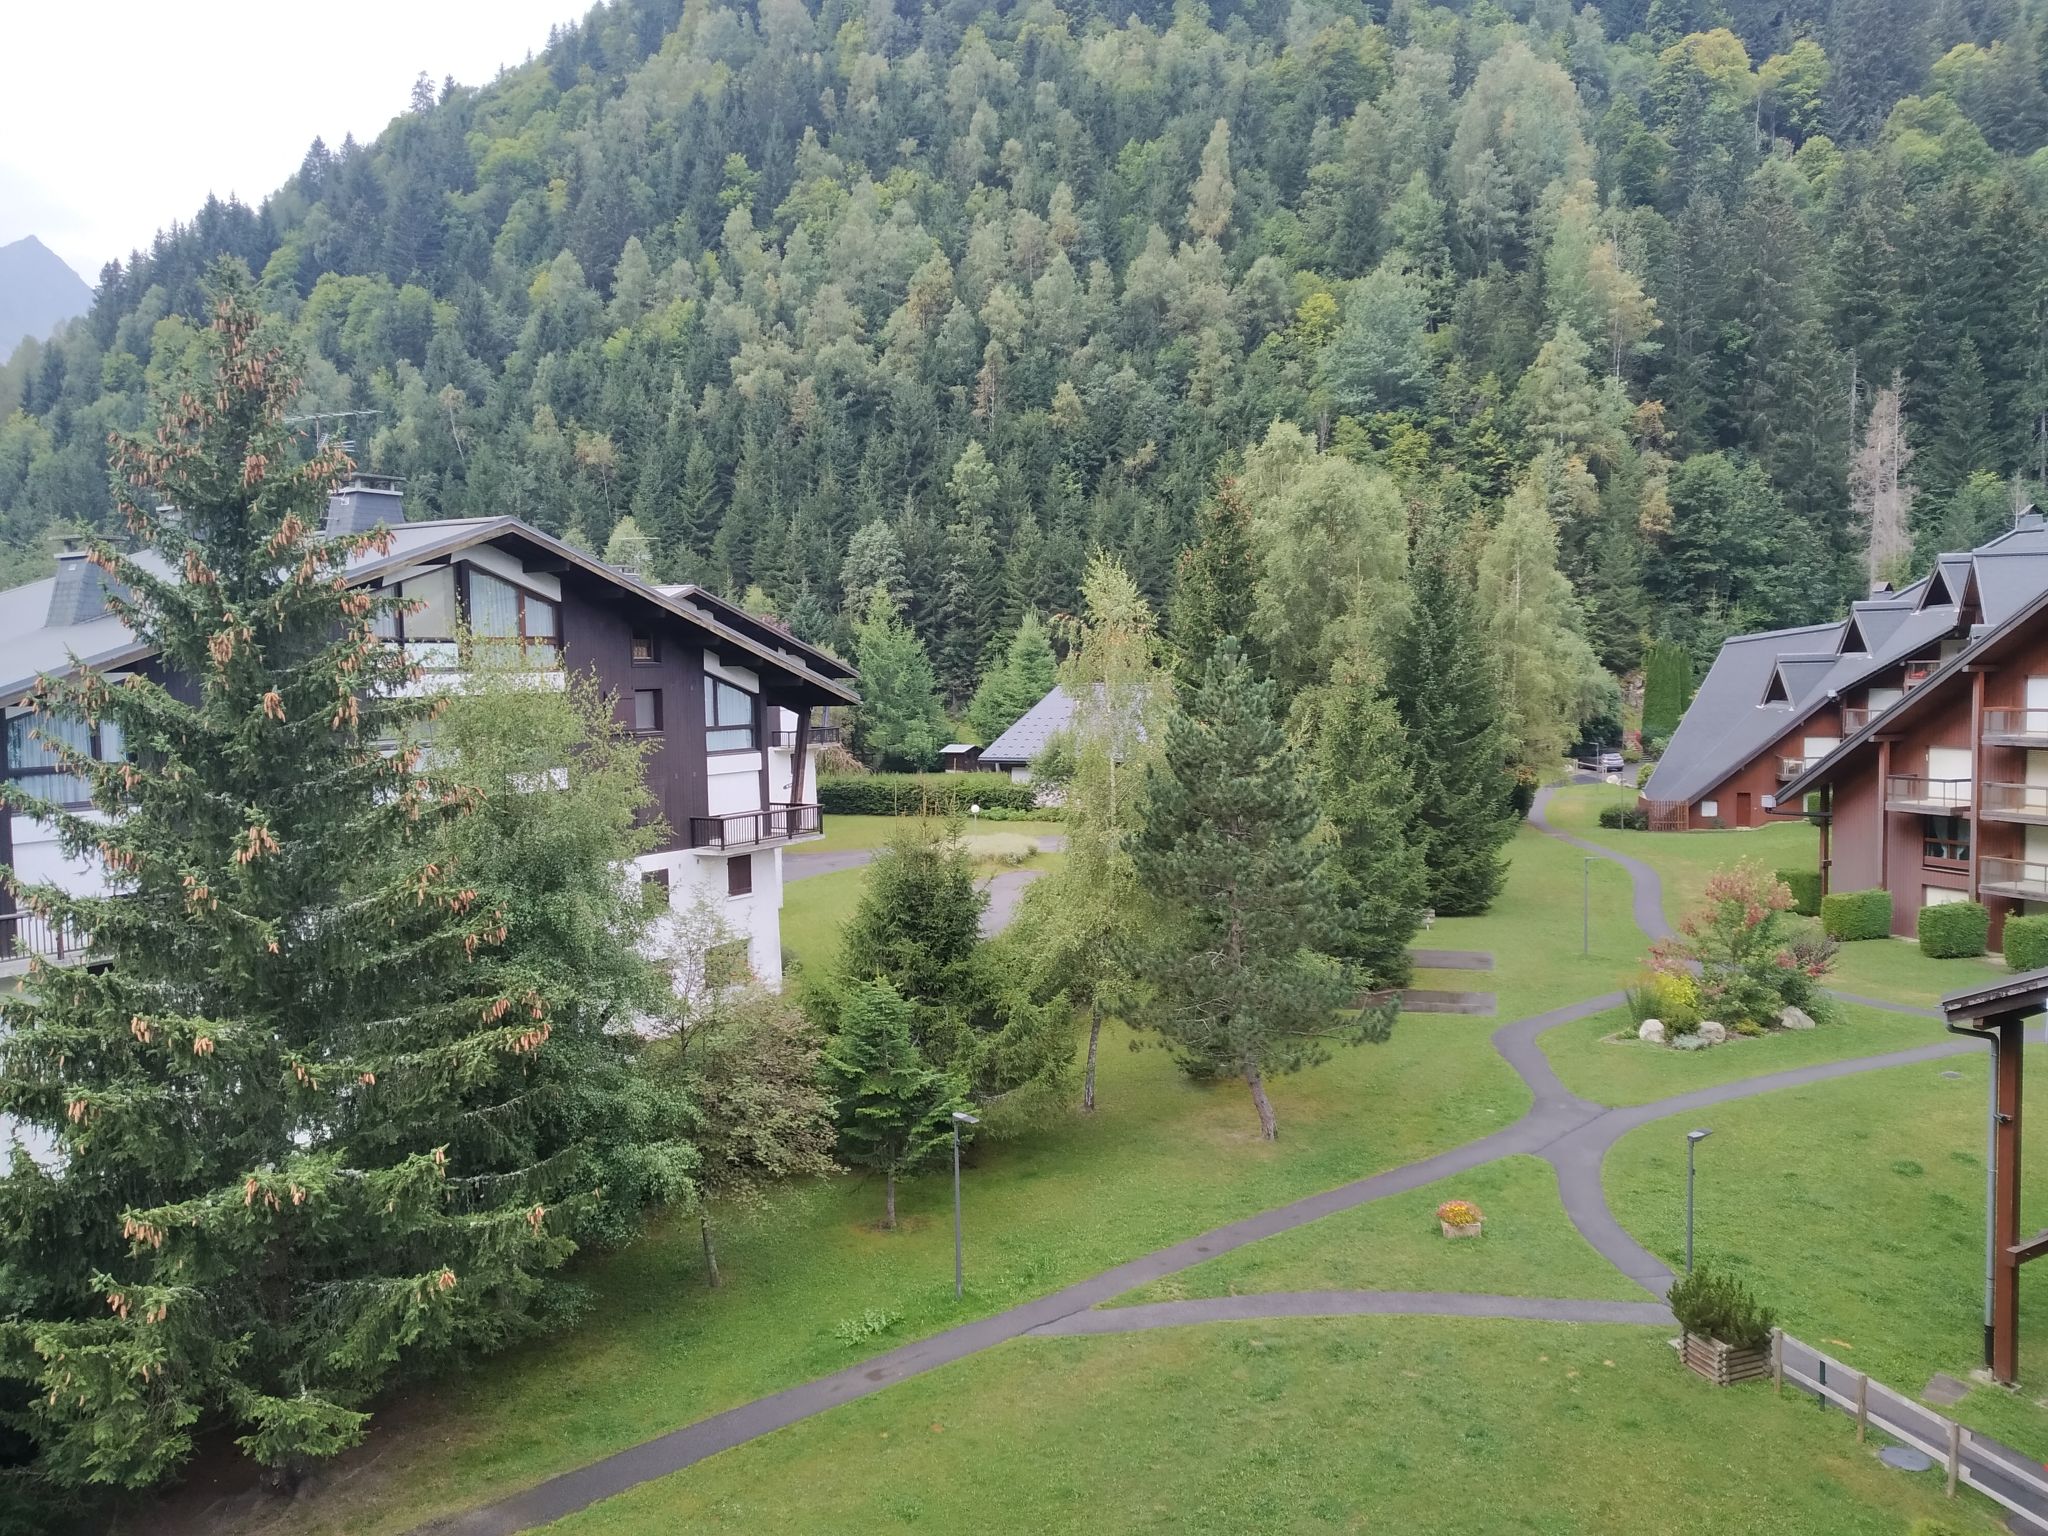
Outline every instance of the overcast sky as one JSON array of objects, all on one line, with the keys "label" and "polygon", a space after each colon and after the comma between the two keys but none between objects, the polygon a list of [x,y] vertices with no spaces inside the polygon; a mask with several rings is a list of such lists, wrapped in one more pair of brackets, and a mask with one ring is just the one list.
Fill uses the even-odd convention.
[{"label": "overcast sky", "polygon": [[295,170],[316,134],[337,147],[347,132],[367,141],[405,107],[417,73],[479,85],[544,47],[550,24],[581,18],[590,0],[354,0],[345,6],[254,0],[26,0],[0,6],[0,54],[9,60],[0,100],[0,245],[33,233],[92,283],[105,262],[147,245],[159,227],[192,216],[209,192],[257,204]]}]

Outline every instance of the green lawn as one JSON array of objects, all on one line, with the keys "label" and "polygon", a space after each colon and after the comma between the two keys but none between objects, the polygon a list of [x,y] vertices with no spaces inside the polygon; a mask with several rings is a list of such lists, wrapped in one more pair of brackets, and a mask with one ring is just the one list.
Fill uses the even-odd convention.
[{"label": "green lawn", "polygon": [[1943,1499],[1937,1472],[1911,1477],[1883,1468],[1846,1419],[1756,1385],[1716,1390],[1681,1370],[1658,1329],[1430,1319],[1337,1319],[1218,1325],[1108,1338],[1021,1340],[798,1424],[549,1527],[554,1536],[666,1536],[673,1532],[817,1533],[974,1532],[987,1536],[1088,1536],[1108,1532],[1187,1536],[1328,1536],[1367,1531],[1399,1536],[1632,1536],[1652,1531],[1664,1536],[1901,1536],[1914,1518],[1943,1518],[1959,1533],[1996,1531],[1974,1503]]},{"label": "green lawn", "polygon": [[[1641,1300],[1648,1298],[1582,1239],[1564,1212],[1550,1165],[1534,1157],[1516,1155],[1429,1186],[1370,1204],[1259,1242],[1126,1294],[1120,1305],[1263,1292],[1330,1289],[1439,1290],[1494,1294]],[[1441,1201],[1463,1198],[1478,1204],[1486,1220],[1478,1239],[1446,1240],[1433,1213]]]},{"label": "green lawn", "polygon": [[1804,1032],[1777,1031],[1755,1038],[1732,1037],[1719,1046],[1690,1053],[1645,1043],[1634,1037],[1635,1024],[1621,1007],[1547,1031],[1539,1043],[1567,1088],[1582,1097],[1606,1105],[1638,1104],[1729,1081],[1783,1071],[1820,1062],[1880,1054],[1938,1042],[1946,1037],[1935,1019],[1837,1003],[1838,1019]]},{"label": "green lawn", "polygon": [[1665,914],[1675,921],[1702,891],[1709,875],[1742,859],[1757,860],[1770,868],[1817,867],[1818,830],[1801,819],[1754,829],[1657,833],[1601,829],[1596,821],[1600,806],[1613,803],[1635,804],[1636,790],[1602,786],[1572,786],[1559,791],[1550,803],[1549,818],[1558,828],[1639,859],[1656,869],[1663,881]]},{"label": "green lawn", "polygon": [[[1641,1128],[1617,1144],[1605,1165],[1606,1190],[1617,1215],[1639,1240],[1674,1266],[1683,1262],[1684,1131],[1696,1123],[1715,1132],[1698,1150],[1697,1247],[1738,1265],[1792,1333],[1901,1391],[1916,1395],[1937,1370],[1964,1379],[1980,1364],[1984,1222],[1985,1062],[1978,1052],[1949,1060],[1884,1071],[1741,1102]],[[2048,1266],[2022,1269],[2022,1390],[2016,1395],[1983,1387],[1950,1413],[2037,1456],[2048,1456],[2048,1414],[2036,1400],[2048,1392]],[[2023,1232],[2048,1223],[2048,1189],[2038,1178],[2024,1183]],[[2048,1156],[2048,1117],[2037,1116],[2027,1126],[2026,1166]],[[2028,1049],[2031,1077],[2048,1068],[2048,1049]]]},{"label": "green lawn", "polygon": [[1835,970],[1828,984],[1850,992],[1931,1007],[1944,994],[1995,981],[2007,973],[2001,955],[1959,959],[1931,959],[1922,954],[1915,940],[1880,939],[1842,944],[1838,949]]}]

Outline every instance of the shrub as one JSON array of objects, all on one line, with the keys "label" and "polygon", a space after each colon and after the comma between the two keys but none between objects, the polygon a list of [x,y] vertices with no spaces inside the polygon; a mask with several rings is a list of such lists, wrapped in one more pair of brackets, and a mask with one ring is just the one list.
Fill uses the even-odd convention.
[{"label": "shrub", "polygon": [[2004,956],[2007,964],[2013,971],[2028,971],[2048,966],[2048,914],[2022,916],[2017,914],[2007,917],[2003,936]]},{"label": "shrub", "polygon": [[1820,875],[1818,869],[1779,869],[1776,876],[1792,891],[1794,899],[1794,911],[1803,916],[1814,917],[1820,915],[1821,891]]},{"label": "shrub", "polygon": [[1702,1018],[1697,985],[1691,976],[1683,972],[1652,972],[1644,980],[1628,989],[1628,1005],[1636,1024],[1655,1017],[1664,1023],[1668,1039],[1697,1031]]},{"label": "shrub", "polygon": [[1609,829],[1647,830],[1648,816],[1646,808],[1635,805],[1617,805],[1602,806],[1598,819],[1601,827]]},{"label": "shrub", "polygon": [[1979,956],[1986,953],[1989,921],[1988,910],[1981,903],[1966,901],[1923,907],[1918,914],[1917,931],[1921,952],[1929,958],[1941,959]]},{"label": "shrub", "polygon": [[1768,1345],[1775,1318],[1770,1309],[1762,1305],[1740,1279],[1708,1260],[1674,1282],[1667,1297],[1667,1304],[1684,1331],[1715,1339],[1734,1348],[1759,1349]]},{"label": "shrub", "polygon": [[1822,899],[1819,909],[1823,930],[1829,937],[1842,941],[1855,941],[1884,938],[1891,932],[1892,894],[1883,888],[1855,892],[1831,893]]},{"label": "shrub", "polygon": [[1475,1225],[1483,1221],[1483,1213],[1474,1203],[1460,1199],[1452,1199],[1441,1204],[1437,1210],[1437,1216],[1440,1221],[1453,1226]]},{"label": "shrub", "polygon": [[1002,774],[986,773],[921,775],[916,774],[874,773],[855,776],[820,776],[817,799],[824,814],[906,816],[924,813],[942,815],[964,814],[970,805],[1024,811],[1035,807],[1035,792],[1029,784],[1017,784]]},{"label": "shrub", "polygon": [[1763,866],[1747,860],[1708,878],[1703,901],[1680,921],[1676,935],[1652,947],[1652,966],[1663,977],[1678,977],[1696,967],[1700,1012],[1735,1028],[1746,1023],[1768,1028],[1776,1024],[1784,1008],[1795,1006],[1818,1018],[1827,1011],[1818,983],[1832,964],[1833,950],[1800,945],[1789,916],[1793,903],[1792,892]]}]

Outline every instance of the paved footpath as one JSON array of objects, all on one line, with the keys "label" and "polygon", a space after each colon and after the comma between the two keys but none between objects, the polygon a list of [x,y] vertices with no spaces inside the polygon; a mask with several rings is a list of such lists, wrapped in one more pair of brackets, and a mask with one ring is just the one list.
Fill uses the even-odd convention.
[{"label": "paved footpath", "polygon": [[[421,1526],[414,1536],[514,1536],[823,1411],[1020,1337],[1107,1333],[1255,1318],[1366,1315],[1446,1315],[1671,1325],[1662,1303],[1672,1273],[1623,1229],[1605,1203],[1600,1169],[1612,1145],[1637,1126],[1709,1106],[1875,1070],[1942,1059],[1972,1051],[1970,1042],[1943,1039],[1924,1047],[1815,1065],[1722,1084],[1642,1105],[1606,1109],[1566,1090],[1538,1043],[1545,1031],[1614,1007],[1624,1000],[1617,991],[1505,1024],[1491,1036],[1494,1046],[1532,1092],[1532,1107],[1515,1123],[1471,1143],[1240,1219],[1006,1310],[917,1341],[667,1433],[483,1507]],[[1135,1288],[1270,1236],[1464,1172],[1509,1155],[1535,1155],[1552,1163],[1568,1218],[1592,1246],[1649,1295],[1639,1303],[1434,1292],[1292,1292],[1103,1309],[1103,1304]],[[1550,789],[1538,793],[1530,820],[1539,830],[1621,865],[1631,875],[1635,921],[1652,939],[1669,935],[1659,878],[1650,865],[1557,830],[1547,819]],[[1854,1001],[1932,1017],[1932,1011],[1850,997]]]}]

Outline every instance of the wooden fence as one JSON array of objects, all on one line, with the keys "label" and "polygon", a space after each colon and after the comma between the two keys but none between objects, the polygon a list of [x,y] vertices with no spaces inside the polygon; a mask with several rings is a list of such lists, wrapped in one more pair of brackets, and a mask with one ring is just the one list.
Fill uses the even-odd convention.
[{"label": "wooden fence", "polygon": [[2020,1528],[2048,1533],[2048,1468],[1996,1440],[1979,1434],[1779,1330],[1773,1330],[1770,1374],[1780,1396],[1788,1383],[1855,1418],[1859,1443],[1873,1427],[1929,1456],[1946,1471],[1948,1493],[1953,1497],[1960,1485],[1972,1488],[2023,1519]]}]

